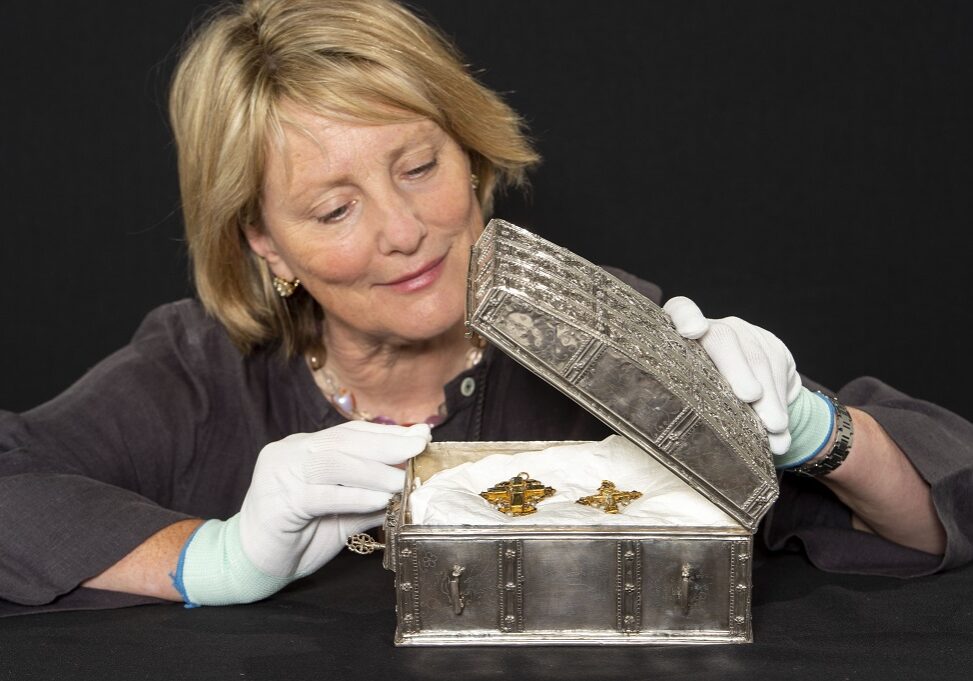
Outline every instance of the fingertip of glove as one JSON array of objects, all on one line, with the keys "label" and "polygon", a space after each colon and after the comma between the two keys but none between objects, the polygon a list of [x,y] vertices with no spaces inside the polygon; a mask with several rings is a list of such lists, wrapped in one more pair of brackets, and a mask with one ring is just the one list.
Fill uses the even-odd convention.
[{"label": "fingertip of glove", "polygon": [[776,456],[781,456],[785,454],[789,451],[791,443],[791,435],[786,431],[782,433],[768,433],[768,440],[771,452]]},{"label": "fingertip of glove", "polygon": [[760,383],[754,380],[738,380],[730,384],[731,388],[735,396],[742,401],[748,403],[752,403],[760,400],[763,396],[763,388]]},{"label": "fingertip of glove", "polygon": [[671,314],[673,310],[684,308],[688,306],[697,307],[692,300],[685,296],[678,295],[670,298],[663,306],[663,307],[667,313]]},{"label": "fingertip of glove", "polygon": [[410,435],[419,435],[427,442],[425,443],[431,442],[432,438],[431,426],[426,423],[417,423],[407,427],[407,430],[410,431]]},{"label": "fingertip of glove", "polygon": [[357,514],[338,514],[334,516],[340,530],[339,535],[346,537],[376,527],[380,527],[385,519],[386,513],[383,509],[369,513]]},{"label": "fingertip of glove", "polygon": [[667,301],[663,308],[664,312],[670,317],[677,332],[686,339],[698,339],[705,335],[709,328],[709,322],[695,303],[689,298],[682,296],[676,296]]},{"label": "fingertip of glove", "polygon": [[704,320],[700,322],[694,320],[684,323],[676,324],[676,329],[678,333],[686,339],[697,340],[703,337],[709,329],[709,324]]},{"label": "fingertip of glove", "polygon": [[761,416],[765,426],[769,433],[776,434],[782,434],[788,432],[789,419],[786,413],[782,414],[766,415]]}]

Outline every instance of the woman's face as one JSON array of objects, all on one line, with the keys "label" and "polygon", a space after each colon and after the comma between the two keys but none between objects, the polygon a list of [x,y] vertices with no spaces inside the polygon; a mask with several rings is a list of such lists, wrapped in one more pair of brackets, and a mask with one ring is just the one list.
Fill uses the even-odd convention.
[{"label": "woman's face", "polygon": [[468,251],[482,229],[481,210],[472,186],[468,157],[454,140],[430,120],[381,125],[352,124],[292,108],[283,144],[270,149],[262,195],[262,229],[251,228],[246,232],[253,251],[265,258],[276,276],[297,279],[324,308],[330,335],[361,343],[410,342],[434,338],[455,326],[463,318]]}]

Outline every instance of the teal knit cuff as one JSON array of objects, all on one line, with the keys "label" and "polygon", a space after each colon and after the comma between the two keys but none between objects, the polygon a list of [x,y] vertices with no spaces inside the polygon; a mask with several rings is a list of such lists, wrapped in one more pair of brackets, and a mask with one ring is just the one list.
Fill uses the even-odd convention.
[{"label": "teal knit cuff", "polygon": [[274,594],[291,581],[287,578],[269,576],[259,570],[250,562],[242,548],[239,537],[238,516],[234,516],[226,521],[210,520],[199,526],[184,546],[173,582],[182,595],[188,607],[199,605],[223,605],[254,602]]},{"label": "teal knit cuff", "polygon": [[789,418],[789,429],[791,436],[791,446],[786,454],[774,456],[774,464],[777,469],[790,469],[801,465],[817,456],[829,440],[834,429],[835,417],[834,408],[830,400],[820,393],[813,393],[802,387],[798,397],[788,406]]}]

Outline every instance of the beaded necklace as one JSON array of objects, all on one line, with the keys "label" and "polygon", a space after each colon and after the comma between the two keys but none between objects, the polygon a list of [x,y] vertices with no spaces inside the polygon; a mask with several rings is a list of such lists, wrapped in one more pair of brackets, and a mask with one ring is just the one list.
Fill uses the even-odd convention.
[{"label": "beaded necklace", "polygon": [[[335,408],[339,413],[350,420],[362,420],[381,424],[411,426],[416,422],[400,423],[389,417],[382,415],[374,415],[358,408],[355,397],[352,391],[338,384],[336,377],[323,365],[315,354],[308,354],[308,361],[312,371],[321,379],[319,384],[324,390],[324,396]],[[484,351],[485,342],[476,335],[473,340],[474,346],[467,351],[465,367],[467,370],[477,365],[482,359]],[[436,415],[431,415],[421,421],[433,427],[443,422],[448,414],[445,401],[439,405]]]}]

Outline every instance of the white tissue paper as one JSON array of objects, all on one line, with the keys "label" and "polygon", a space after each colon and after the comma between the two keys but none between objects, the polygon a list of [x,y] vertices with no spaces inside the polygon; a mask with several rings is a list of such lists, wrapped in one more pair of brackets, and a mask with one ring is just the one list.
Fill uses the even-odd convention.
[{"label": "white tissue paper", "polygon": [[[599,442],[557,446],[542,450],[512,454],[495,454],[439,472],[413,490],[411,497],[412,523],[426,525],[605,525],[737,527],[737,522],[634,444],[619,436],[611,436]],[[502,481],[506,481],[522,472],[556,490],[556,494],[538,502],[536,513],[513,517],[500,512],[478,494]],[[603,480],[611,480],[619,491],[640,491],[643,495],[622,508],[620,514],[609,514],[600,509],[575,503],[578,498],[594,494]]]}]

